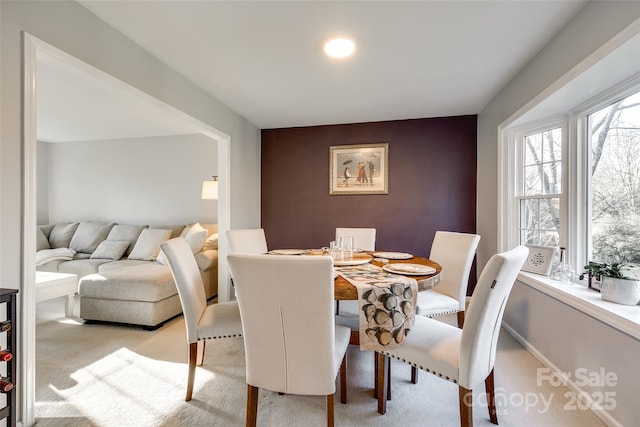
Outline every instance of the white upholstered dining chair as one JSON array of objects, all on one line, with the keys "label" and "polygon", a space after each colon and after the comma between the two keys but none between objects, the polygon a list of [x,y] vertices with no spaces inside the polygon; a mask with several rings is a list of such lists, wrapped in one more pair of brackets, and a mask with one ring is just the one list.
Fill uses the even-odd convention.
[{"label": "white upholstered dining chair", "polygon": [[234,278],[243,327],[248,392],[247,403],[247,426],[256,426],[258,406],[258,392],[260,388],[284,394],[317,395],[326,396],[327,425],[332,426],[334,422],[333,400],[337,373],[340,369],[341,402],[346,403],[346,353],[350,332],[348,328],[335,325],[333,313],[334,285],[332,257],[308,257],[277,255],[230,254],[227,259]]},{"label": "white upholstered dining chair", "polygon": [[192,397],[196,365],[202,365],[204,357],[205,341],[225,338],[242,337],[242,326],[237,302],[220,303],[208,305],[201,276],[195,258],[189,245],[184,238],[178,237],[165,242],[160,245],[167,259],[167,262],[177,287],[185,321],[187,341],[189,346],[188,354],[188,376],[186,396],[185,400],[189,401]]},{"label": "white upholstered dining chair", "polygon": [[[472,426],[472,389],[484,381],[491,423],[497,424],[494,388],[494,370],[497,342],[506,303],[518,273],[528,254],[528,247],[519,246],[509,251],[492,256],[480,275],[469,305],[467,318],[462,329],[427,317],[417,316],[414,326],[403,342],[397,349],[380,353],[386,358],[378,365],[377,376],[384,385],[385,365],[391,357],[455,383],[459,385],[459,406],[461,426]],[[383,387],[378,387],[379,410],[386,411],[387,394]],[[388,375],[386,386],[390,387],[390,373]]]},{"label": "white upholstered dining chair", "polygon": [[[430,317],[447,314],[457,313],[458,327],[463,328],[466,302],[466,294],[470,271],[481,236],[474,234],[441,231],[437,231],[431,247],[429,258],[442,266],[441,280],[434,288],[419,292],[417,297],[416,314],[423,316]],[[418,370],[412,366],[411,373],[411,382],[415,384],[418,380]]]},{"label": "white upholstered dining chair", "polygon": [[458,326],[462,327],[464,323],[464,316],[466,301],[466,294],[470,271],[481,236],[475,234],[459,233],[455,232],[437,231],[431,247],[429,259],[438,263],[442,267],[441,280],[435,287],[418,293],[416,314],[428,317],[453,313],[457,313]]},{"label": "white upholstered dining chair", "polygon": [[264,229],[258,228],[260,229],[244,229],[228,230],[226,233],[229,245],[229,253],[245,253],[262,254],[268,251]]},{"label": "white upholstered dining chair", "polygon": [[358,249],[368,251],[375,251],[376,235],[376,228],[350,228],[338,227],[336,230],[336,241],[338,241],[340,237],[345,236],[354,236],[354,249]]}]

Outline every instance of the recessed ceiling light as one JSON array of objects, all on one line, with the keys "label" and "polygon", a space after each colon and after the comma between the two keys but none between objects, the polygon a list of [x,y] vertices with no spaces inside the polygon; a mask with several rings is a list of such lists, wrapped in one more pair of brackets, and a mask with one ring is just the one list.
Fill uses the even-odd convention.
[{"label": "recessed ceiling light", "polygon": [[343,37],[337,37],[329,40],[325,43],[324,48],[324,52],[329,56],[333,58],[344,58],[349,56],[353,54],[355,50],[355,43],[351,40],[347,38]]}]

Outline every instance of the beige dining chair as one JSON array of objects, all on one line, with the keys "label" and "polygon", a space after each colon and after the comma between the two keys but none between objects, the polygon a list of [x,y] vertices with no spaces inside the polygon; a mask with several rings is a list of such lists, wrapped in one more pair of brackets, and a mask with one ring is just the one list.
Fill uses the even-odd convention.
[{"label": "beige dining chair", "polygon": [[[460,426],[472,426],[472,389],[484,381],[486,390],[489,413],[491,422],[497,424],[494,388],[494,370],[497,342],[506,303],[519,271],[528,255],[528,247],[518,246],[512,250],[492,256],[480,275],[469,305],[467,318],[462,329],[427,317],[416,316],[416,323],[398,349],[380,352],[377,376],[381,380],[377,382],[390,388],[390,370],[385,381],[385,367],[389,362],[389,356],[457,384],[459,389]],[[385,413],[388,390],[379,386],[377,392],[379,411]]]},{"label": "beige dining chair", "polygon": [[341,402],[346,404],[346,353],[350,332],[348,328],[335,325],[333,314],[334,289],[333,262],[331,257],[276,256],[249,254],[230,254],[227,258],[231,272],[234,276],[243,329],[245,348],[247,391],[248,389],[246,426],[255,426],[257,421],[258,403],[258,392],[260,388],[284,394],[313,395],[326,395],[327,426],[334,426],[333,400],[337,372],[340,371]]},{"label": "beige dining chair", "polygon": [[183,311],[186,329],[186,336],[189,347],[188,354],[188,374],[187,389],[185,401],[190,401],[192,397],[196,365],[200,366],[203,364],[205,349],[205,341],[242,336],[242,326],[237,302],[220,303],[208,305],[201,276],[193,253],[189,245],[184,238],[180,237],[166,241],[160,245],[166,257],[169,268],[175,281]]},{"label": "beige dining chair", "polygon": [[[441,278],[439,283],[433,288],[419,292],[417,297],[416,314],[422,316],[431,317],[453,313],[457,313],[458,327],[463,328],[466,302],[467,287],[472,264],[481,236],[474,234],[441,231],[437,231],[431,247],[429,258],[442,266]],[[415,384],[418,380],[418,372],[416,368],[412,368],[411,377],[411,382]]]},{"label": "beige dining chair", "polygon": [[257,254],[266,253],[268,250],[264,229],[260,228],[258,229],[242,229],[228,230],[226,233],[229,245],[229,253],[252,253]]}]

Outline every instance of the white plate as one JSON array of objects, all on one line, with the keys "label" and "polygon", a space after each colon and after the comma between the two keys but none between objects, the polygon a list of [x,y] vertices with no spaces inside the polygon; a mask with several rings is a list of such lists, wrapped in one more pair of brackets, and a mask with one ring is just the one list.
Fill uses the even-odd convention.
[{"label": "white plate", "polygon": [[338,260],[334,260],[334,266],[344,266],[359,265],[369,263],[372,259],[372,257],[367,255],[360,255],[350,259]]},{"label": "white plate", "polygon": [[385,271],[396,274],[407,275],[418,275],[420,276],[432,274],[436,272],[435,268],[428,266],[417,264],[395,263],[397,264],[387,264],[382,267]]},{"label": "white plate", "polygon": [[408,259],[413,258],[413,255],[408,253],[394,252],[376,252],[372,254],[376,257],[390,259]]},{"label": "white plate", "polygon": [[278,249],[276,250],[271,250],[268,252],[269,254],[284,255],[300,255],[305,254],[305,250],[295,249]]}]

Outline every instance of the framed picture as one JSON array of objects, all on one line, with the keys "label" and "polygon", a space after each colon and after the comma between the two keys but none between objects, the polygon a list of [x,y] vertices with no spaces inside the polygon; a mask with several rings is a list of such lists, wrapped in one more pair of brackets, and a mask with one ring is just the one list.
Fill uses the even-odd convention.
[{"label": "framed picture", "polygon": [[388,143],[376,143],[372,144],[350,145],[330,146],[330,195],[353,194],[388,194]]},{"label": "framed picture", "polygon": [[529,249],[529,254],[520,270],[540,274],[547,276],[549,275],[552,265],[553,259],[555,255],[556,247],[530,245],[526,245]]}]

